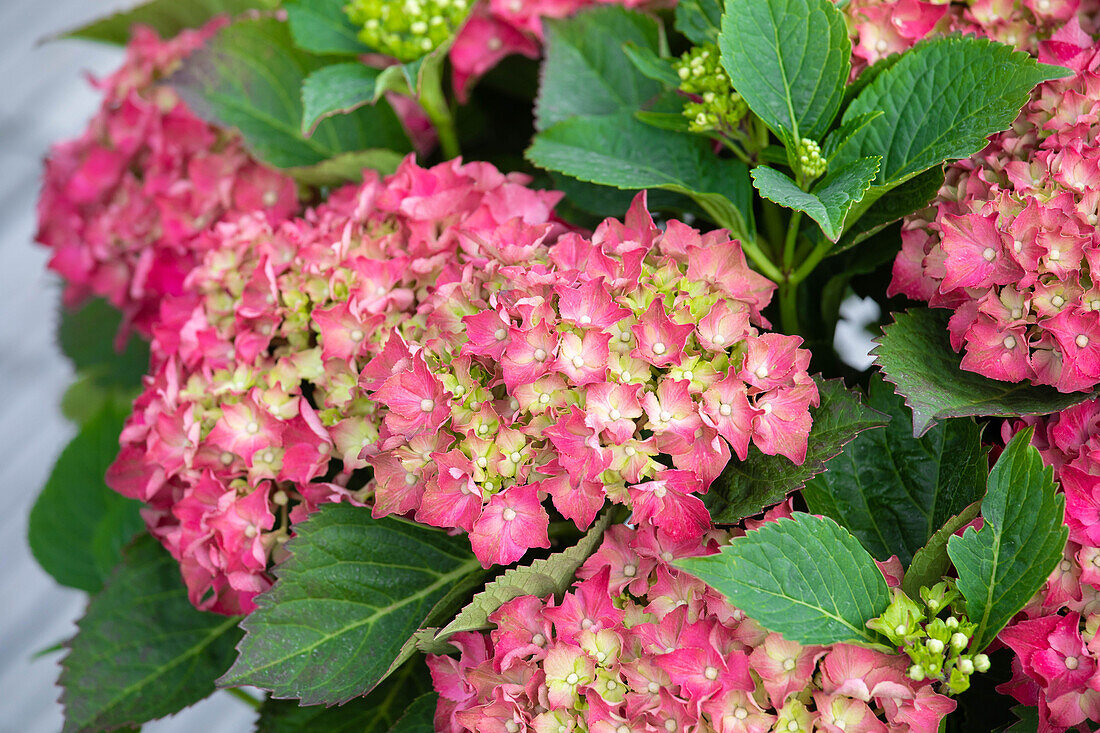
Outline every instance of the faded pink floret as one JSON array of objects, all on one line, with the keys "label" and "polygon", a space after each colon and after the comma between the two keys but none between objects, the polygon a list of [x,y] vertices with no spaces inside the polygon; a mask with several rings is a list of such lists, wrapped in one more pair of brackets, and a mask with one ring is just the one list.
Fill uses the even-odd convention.
[{"label": "faded pink floret", "polygon": [[170,87],[158,84],[227,22],[219,18],[196,30],[186,30],[173,39],[161,40],[152,29],[140,26],[135,29],[122,68],[94,84],[105,96],[99,110],[80,137],[53,146],[47,159],[38,212],[37,241],[53,250],[48,266],[66,279],[65,304],[74,305],[93,295],[104,297],[123,312],[127,323],[148,336],[158,315],[161,299],[183,293],[183,280],[215,241],[202,235],[219,222],[232,220],[244,213],[256,212],[276,224],[298,210],[297,188],[291,178],[252,159],[237,133],[208,124],[196,116]]},{"label": "faded pink floret", "polygon": [[1100,264],[1100,229],[1096,228],[1100,195],[1100,52],[1075,15],[1077,2],[1043,2],[1041,11],[1052,25],[1027,47],[1046,62],[1065,64],[1077,75],[1039,85],[1011,129],[995,136],[982,152],[947,167],[947,179],[932,206],[904,221],[901,251],[895,261],[889,294],[902,294],[954,312],[949,323],[952,347],[963,353],[962,368],[999,380],[1050,385],[1063,392],[1088,391],[1100,382],[1100,291],[1094,283]]},{"label": "faded pink floret", "polygon": [[[711,554],[744,530],[711,531],[683,543],[667,536],[658,528],[642,524],[636,530],[620,524],[608,530],[599,549],[579,568],[577,581],[561,600],[523,596],[505,603],[489,618],[496,628],[488,633],[456,635],[459,655],[427,657],[439,697],[434,728],[445,733],[522,730],[551,733],[562,731],[715,731],[721,733],[768,733],[785,716],[797,716],[803,730],[888,733],[935,732],[941,719],[956,708],[954,701],[907,677],[908,657],[841,644],[825,647],[806,647],[764,630],[709,586],[669,565],[674,558]],[[762,521],[790,511],[781,508]]]}]

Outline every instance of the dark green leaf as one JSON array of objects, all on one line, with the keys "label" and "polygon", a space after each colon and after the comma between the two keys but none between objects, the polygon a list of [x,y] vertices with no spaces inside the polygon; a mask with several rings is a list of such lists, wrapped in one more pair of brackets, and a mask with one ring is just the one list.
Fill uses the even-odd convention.
[{"label": "dark green leaf", "polygon": [[489,616],[505,603],[520,596],[533,595],[542,598],[552,594],[559,597],[568,589],[575,579],[576,570],[597,548],[610,522],[611,512],[606,512],[575,546],[534,561],[530,564],[510,569],[487,584],[457,616],[435,636],[435,640],[444,640],[459,632],[490,628]]},{"label": "dark green leaf", "polygon": [[573,18],[546,21],[546,57],[542,69],[542,78],[535,107],[536,129],[543,130],[565,120],[580,116],[606,115],[637,110],[648,100],[663,91],[664,86],[638,72],[624,52],[624,43],[632,42],[640,50],[648,50],[658,55],[660,51],[660,25],[653,17],[609,5],[580,13]]},{"label": "dark green leaf", "polygon": [[341,703],[367,693],[414,651],[409,641],[419,626],[433,624],[431,610],[471,578],[480,577],[480,564],[470,551],[467,539],[395,519],[372,519],[369,510],[345,505],[327,505],[296,527],[297,534],[286,546],[291,556],[275,568],[276,584],[257,598],[257,609],[241,624],[247,633],[239,647],[240,655],[233,667],[219,682],[224,685],[252,685],[270,690],[275,697],[301,699],[303,704]]},{"label": "dark green leaf", "polygon": [[435,733],[434,717],[438,703],[439,695],[433,691],[420,696],[413,701],[405,713],[390,730],[389,733]]},{"label": "dark green leaf", "polygon": [[1006,733],[1038,733],[1039,727],[1039,717],[1038,708],[1034,706],[1017,705],[1011,709],[1012,713],[1019,719],[1004,731]]},{"label": "dark green leaf", "polygon": [[60,584],[92,592],[98,591],[121,558],[121,548],[143,527],[138,502],[124,497],[107,487],[103,476],[119,451],[119,435],[129,410],[109,402],[99,413],[85,424],[77,435],[62,452],[32,510],[29,518],[28,541],[36,560]]},{"label": "dark green leaf", "polygon": [[[850,68],[851,47],[843,15],[829,0],[727,0],[720,40],[722,62],[736,91],[744,98],[750,109],[786,142],[798,142],[801,138],[820,139],[838,112]],[[858,157],[874,156],[879,151],[870,151]]]},{"label": "dark green leaf", "polygon": [[804,191],[789,177],[767,166],[758,166],[751,170],[754,185],[762,197],[788,208],[804,212],[819,224],[826,237],[835,242],[841,237],[845,217],[854,204],[862,198],[875,176],[881,159],[876,156],[856,160],[831,172],[810,192]]},{"label": "dark green leaf", "polygon": [[122,320],[121,313],[104,300],[96,297],[74,310],[62,310],[58,331],[58,339],[62,352],[69,358],[77,372],[90,378],[103,387],[135,388],[140,386],[141,380],[149,366],[149,345],[133,334],[126,341],[124,350],[120,352],[115,347]]},{"label": "dark green leaf", "polygon": [[300,49],[321,55],[338,55],[359,56],[372,50],[358,39],[358,29],[350,20],[344,10],[348,0],[297,0],[286,5],[289,25],[294,44]]},{"label": "dark green leaf", "polygon": [[705,138],[656,129],[637,120],[630,112],[613,115],[575,118],[561,122],[536,135],[526,155],[532,163],[548,170],[561,172],[584,181],[631,190],[657,188],[689,195],[721,226],[731,230],[735,237],[745,237],[751,222],[751,185],[746,167],[740,161],[719,158],[713,154],[710,142]]},{"label": "dark green leaf", "polygon": [[948,520],[929,540],[927,544],[915,553],[905,573],[901,588],[912,598],[918,598],[920,587],[930,587],[941,580],[947,573],[950,567],[950,560],[947,550],[948,540],[960,529],[977,517],[981,507],[980,500],[968,506],[961,512]]},{"label": "dark green leaf", "polygon": [[639,120],[647,124],[657,128],[682,133],[691,133],[690,122],[682,113],[666,112],[654,112],[646,110],[640,110],[635,113],[635,117]]},{"label": "dark green leaf", "polygon": [[262,705],[255,733],[389,733],[410,707],[416,705],[424,694],[434,694],[428,670],[422,659],[411,659],[365,697],[357,698],[341,706],[300,706],[298,700],[279,700],[268,698]]},{"label": "dark green leaf", "polygon": [[842,454],[826,463],[827,470],[807,482],[802,494],[812,513],[828,515],[854,534],[875,557],[883,561],[896,554],[905,565],[946,521],[980,498],[984,492],[988,468],[987,450],[981,444],[981,428],[971,419],[950,420],[934,428],[921,438],[913,438],[910,412],[891,387],[877,374],[870,379],[868,406],[891,417],[885,427],[864,432],[846,445]]},{"label": "dark green leaf", "polygon": [[881,111],[877,110],[868,113],[857,115],[848,120],[827,135],[821,146],[821,154],[828,162],[834,156],[839,147],[875,118],[882,115]]},{"label": "dark green leaf", "polygon": [[956,35],[921,42],[875,76],[845,111],[844,122],[863,114],[880,110],[885,112],[848,139],[835,154],[839,164],[870,155],[883,155],[883,162],[875,182],[877,189],[886,190],[944,161],[966,157],[984,148],[987,136],[1009,127],[1037,83],[1066,75],[1066,69],[1040,64],[1027,54],[988,40]]},{"label": "dark green leaf", "polygon": [[196,113],[207,119],[238,128],[257,157],[275,166],[285,168],[310,166],[342,153],[382,148],[407,153],[412,147],[394,112],[384,101],[320,122],[309,139],[302,134],[303,112],[300,90],[303,82],[310,73],[326,65],[325,59],[293,47],[286,24],[270,18],[237,21],[223,30],[204,47],[186,59],[182,68],[169,79]]},{"label": "dark green leaf", "polygon": [[887,191],[875,200],[865,212],[851,225],[830,255],[838,254],[860,243],[880,231],[888,225],[925,207],[937,194],[945,179],[943,165],[938,165]]},{"label": "dark green leaf", "polygon": [[968,618],[977,625],[971,649],[984,650],[1011,619],[1042,587],[1060,561],[1068,536],[1068,528],[1063,524],[1065,496],[1057,492],[1052,469],[1044,465],[1039,451],[1030,444],[1033,430],[1020,431],[1010,442],[990,473],[987,492],[982,502],[983,527],[980,531],[970,527],[960,536],[952,536],[948,543],[948,552],[958,574],[957,587],[965,598]]},{"label": "dark green leaf", "polygon": [[708,43],[717,44],[719,38],[723,6],[722,0],[681,0],[676,4],[675,17],[675,28],[684,35],[696,45],[702,45]]},{"label": "dark green leaf", "polygon": [[838,642],[879,643],[877,636],[864,625],[867,621],[881,614],[890,603],[890,594],[884,578],[872,558],[854,537],[830,519],[796,512],[792,518],[769,522],[722,547],[719,554],[677,560],[673,564],[699,578],[720,592],[736,607],[769,630],[803,644],[829,644]]},{"label": "dark green leaf", "polygon": [[310,136],[320,121],[337,114],[345,114],[375,101],[376,80],[381,71],[358,62],[349,62],[322,67],[305,78],[301,90],[303,106],[302,134]]},{"label": "dark green leaf", "polygon": [[623,50],[630,61],[641,74],[650,79],[669,86],[677,87],[680,81],[669,60],[661,58],[656,52],[649,48],[640,46],[633,42],[628,42],[623,45]]},{"label": "dark green leaf", "polygon": [[197,611],[190,603],[180,575],[178,562],[147,534],[126,549],[123,560],[100,593],[92,599],[64,658],[59,682],[66,719],[64,731],[99,731],[126,725],[136,725],[171,714],[202,699],[214,691],[214,680],[229,667],[240,632],[237,627],[238,618]]},{"label": "dark green leaf", "polygon": [[150,26],[163,38],[172,38],[185,29],[198,28],[216,16],[223,14],[236,15],[252,9],[273,9],[279,5],[280,0],[152,0],[69,31],[59,34],[58,38],[77,38],[121,45],[128,42],[134,25]]},{"label": "dark green leaf", "polygon": [[1088,393],[1063,394],[1049,387],[999,381],[960,368],[961,357],[952,350],[947,329],[950,311],[920,308],[894,314],[895,322],[885,327],[873,354],[887,381],[893,383],[913,412],[914,435],[921,436],[937,421],[952,417],[983,416],[1005,417],[1048,414],[1062,410],[1090,398]]},{"label": "dark green leaf", "polygon": [[754,446],[750,448],[748,458],[743,462],[733,459],[703,498],[716,524],[733,524],[782,500],[790,493],[802,487],[808,479],[825,470],[826,462],[841,452],[844,446],[861,432],[887,424],[885,416],[862,403],[858,392],[846,389],[842,380],[823,380],[818,378],[817,383],[821,400],[821,405],[811,411],[813,423],[809,436],[807,458],[800,466],[785,457],[764,455]]}]

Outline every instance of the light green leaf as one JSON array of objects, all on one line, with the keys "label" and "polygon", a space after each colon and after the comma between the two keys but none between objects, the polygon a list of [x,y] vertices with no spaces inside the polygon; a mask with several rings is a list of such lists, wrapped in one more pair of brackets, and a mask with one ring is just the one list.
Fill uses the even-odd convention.
[{"label": "light green leaf", "polygon": [[623,43],[623,51],[639,72],[650,79],[674,88],[679,86],[680,80],[668,59],[663,59],[652,49],[640,46],[633,42]]},{"label": "light green leaf", "polygon": [[999,381],[960,368],[961,357],[952,350],[947,327],[951,313],[947,310],[918,308],[894,314],[894,323],[885,327],[876,347],[872,352],[887,381],[893,383],[913,412],[913,435],[921,436],[937,421],[952,417],[985,416],[1007,417],[1047,414],[1060,411],[1091,398],[1089,393],[1061,393],[1050,387]]},{"label": "light green leaf", "polygon": [[867,621],[881,614],[890,603],[890,594],[884,578],[871,557],[856,539],[832,520],[795,512],[792,518],[769,522],[722,547],[719,554],[676,560],[673,564],[709,584],[726,597],[730,603],[769,630],[783,635],[786,639],[808,645],[850,642],[875,645],[879,643],[878,636],[864,626]]},{"label": "light green leaf", "polygon": [[767,166],[759,166],[751,170],[754,185],[762,197],[788,208],[804,212],[817,222],[828,239],[834,242],[839,239],[843,231],[843,222],[850,208],[861,199],[875,176],[881,159],[875,156],[856,160],[831,172],[810,192],[802,191],[796,183],[787,176]]},{"label": "light green leaf", "polygon": [[308,75],[303,82],[301,90],[303,105],[302,133],[307,137],[311,135],[320,121],[337,114],[345,114],[375,101],[376,82],[381,70],[356,62],[349,62],[322,67]]},{"label": "light green leaf", "polygon": [[62,39],[70,38],[90,40],[123,46],[129,41],[133,27],[139,25],[152,27],[161,38],[172,38],[187,29],[199,28],[214,17],[224,14],[237,15],[250,10],[270,10],[279,6],[281,0],[154,0],[139,4],[128,10],[118,12],[75,29],[61,33],[55,38]]},{"label": "light green leaf", "polygon": [[[829,0],[727,0],[719,42],[723,64],[736,91],[744,98],[750,109],[789,145],[803,138],[819,140],[838,112],[850,69],[851,46],[843,16]],[[874,155],[878,151],[870,151],[858,157]]]},{"label": "light green leaf", "polygon": [[634,190],[657,188],[691,196],[720,226],[730,229],[734,237],[748,237],[751,209],[751,185],[746,167],[740,161],[717,158],[705,138],[656,129],[637,120],[629,113],[569,119],[537,134],[526,154],[529,161],[542,168],[563,173],[587,182]]},{"label": "light green leaf", "polygon": [[451,537],[441,531],[390,518],[372,519],[369,510],[342,505],[326,505],[296,528],[297,534],[286,546],[291,556],[275,568],[276,585],[257,598],[257,609],[241,624],[247,633],[239,646],[240,657],[219,683],[223,685],[252,685],[270,690],[275,697],[299,698],[304,705],[341,703],[367,693],[413,653],[412,637],[418,628],[438,622],[431,613],[439,603],[449,604],[452,594],[463,595],[471,579],[479,578],[482,570],[465,537]]},{"label": "light green leaf", "polygon": [[292,45],[286,24],[271,18],[238,20],[224,29],[205,46],[187,58],[182,68],[169,79],[195,112],[206,119],[239,129],[249,147],[257,157],[277,167],[286,168],[310,166],[345,152],[379,149],[409,152],[412,146],[393,110],[383,101],[356,109],[352,113],[322,120],[308,139],[302,134],[303,110],[300,89],[306,77],[327,64],[327,60],[298,49]]},{"label": "light green leaf", "polygon": [[883,155],[883,162],[875,181],[875,189],[883,192],[946,160],[964,158],[984,148],[988,136],[1010,126],[1036,84],[1066,75],[1067,69],[1040,64],[1024,52],[984,39],[956,35],[923,41],[880,70],[844,112],[844,123],[869,112],[884,112],[841,144],[834,159],[841,164],[870,155]]},{"label": "light green leaf", "polygon": [[256,726],[256,733],[390,733],[411,707],[417,705],[423,696],[432,695],[435,699],[428,670],[422,659],[411,659],[365,697],[361,697],[339,706],[301,706],[297,700],[280,700],[269,698],[262,704]]},{"label": "light green leaf", "polygon": [[821,156],[830,162],[838,149],[856,133],[876,118],[883,114],[879,109],[871,112],[854,116],[829,133],[821,145]]},{"label": "light green leaf", "polygon": [[1011,619],[1043,585],[1060,561],[1068,536],[1068,528],[1063,524],[1065,496],[1056,492],[1052,469],[1044,465],[1039,451],[1030,444],[1033,432],[1030,428],[1019,432],[1010,442],[990,473],[987,492],[982,504],[983,527],[980,531],[970,527],[960,536],[952,536],[948,542],[948,553],[958,574],[957,586],[965,599],[968,617],[978,625],[971,648],[983,651]]},{"label": "light green leaf", "polygon": [[286,5],[289,25],[294,44],[301,49],[315,54],[356,56],[371,53],[371,49],[358,39],[358,29],[350,20],[344,10],[348,0],[297,0]]},{"label": "light green leaf", "polygon": [[200,612],[192,606],[180,577],[179,563],[151,537],[146,534],[125,550],[124,559],[102,590],[91,601],[65,656],[59,681],[65,713],[64,732],[98,731],[139,724],[177,712],[214,692],[214,680],[231,664],[234,643],[239,639],[238,618]]},{"label": "light green leaf", "polygon": [[363,181],[363,169],[372,169],[383,175],[393,174],[405,156],[392,150],[376,149],[341,154],[311,166],[284,169],[299,182],[312,187],[335,186],[347,183],[357,183]]},{"label": "light green leaf", "polygon": [[644,123],[657,128],[682,133],[690,133],[690,122],[682,113],[666,112],[656,112],[645,110],[641,110],[635,113],[636,118]]},{"label": "light green leaf", "polygon": [[46,484],[31,510],[28,529],[28,542],[35,559],[60,584],[92,592],[98,591],[122,557],[122,549],[144,526],[139,513],[139,503],[114,492],[105,484],[104,475],[119,451],[119,437],[128,408],[109,401],[99,413],[90,419],[60,455]]},{"label": "light green leaf", "polygon": [[978,516],[981,506],[980,499],[963,509],[959,514],[949,519],[929,540],[926,545],[915,553],[905,573],[902,584],[903,591],[912,598],[918,598],[920,587],[930,587],[941,580],[947,573],[950,567],[950,560],[947,550],[948,539],[959,530]]},{"label": "light green leaf", "polygon": [[524,595],[533,595],[541,598],[553,594],[560,597],[574,581],[576,571],[597,548],[610,522],[611,512],[605,512],[575,546],[534,561],[528,565],[510,569],[490,582],[472,600],[447,626],[436,634],[435,640],[444,640],[459,632],[490,628],[489,616],[508,601]]},{"label": "light green leaf", "polygon": [[860,433],[886,424],[886,417],[863,404],[857,391],[847,389],[841,380],[823,380],[818,377],[817,382],[821,401],[820,406],[811,410],[813,421],[808,440],[807,457],[800,466],[785,457],[765,455],[752,445],[745,461],[731,460],[703,498],[715,524],[733,524],[783,500],[788,494],[801,488],[807,480],[826,469],[826,462],[841,453],[843,447]]},{"label": "light green leaf", "polygon": [[684,35],[696,45],[702,45],[708,43],[717,44],[721,28],[721,20],[723,12],[723,5],[722,0],[681,0],[676,4],[675,15],[675,28]]},{"label": "light green leaf", "polygon": [[535,106],[536,130],[544,130],[560,122],[583,116],[608,115],[636,111],[647,101],[664,90],[664,85],[638,72],[625,53],[623,44],[632,43],[640,50],[648,50],[659,56],[661,26],[654,18],[613,5],[588,10],[568,19],[546,21],[546,55],[541,74],[541,82]]},{"label": "light green leaf", "polygon": [[875,557],[883,561],[896,554],[905,565],[945,522],[981,497],[984,492],[988,468],[987,450],[982,446],[981,429],[972,419],[955,419],[935,427],[921,438],[913,438],[910,412],[888,384],[876,373],[869,384],[868,405],[891,418],[884,428],[865,431],[845,446],[842,454],[826,463],[827,470],[807,482],[802,494],[811,512],[831,517],[854,534]]}]

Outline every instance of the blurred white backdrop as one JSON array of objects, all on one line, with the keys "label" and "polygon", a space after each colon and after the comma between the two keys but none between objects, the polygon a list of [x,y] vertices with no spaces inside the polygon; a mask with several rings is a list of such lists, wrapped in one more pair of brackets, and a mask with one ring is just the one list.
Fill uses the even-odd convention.
[{"label": "blurred white backdrop", "polygon": [[[41,161],[51,142],[78,135],[97,105],[97,96],[85,81],[85,72],[102,75],[120,62],[120,50],[87,42],[67,41],[39,44],[40,39],[130,4],[116,0],[0,0],[0,329],[0,542],[0,733],[53,733],[61,729],[62,717],[55,684],[61,652],[32,659],[33,654],[71,636],[85,603],[84,593],[61,588],[37,567],[26,546],[26,516],[56,457],[75,431],[59,412],[59,400],[72,374],[55,345],[54,331],[59,290],[58,280],[45,270],[46,251],[32,243]],[[151,733],[232,733],[251,730],[255,715],[247,706],[222,692],[175,717],[146,726]]]}]

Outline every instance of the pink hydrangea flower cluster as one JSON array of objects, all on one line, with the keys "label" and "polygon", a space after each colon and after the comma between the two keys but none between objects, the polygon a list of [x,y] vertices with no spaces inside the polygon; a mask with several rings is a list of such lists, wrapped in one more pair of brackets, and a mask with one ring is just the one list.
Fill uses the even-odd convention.
[{"label": "pink hydrangea flower cluster", "polygon": [[923,38],[957,31],[990,38],[1036,55],[1043,41],[1048,39],[1072,19],[1076,18],[1090,33],[1095,32],[1100,15],[1100,3],[1095,0],[968,0],[964,2],[944,0],[853,0],[844,9],[853,45],[853,73],[857,74],[868,65],[892,54],[905,51]]},{"label": "pink hydrangea flower cluster", "polygon": [[368,455],[378,450],[382,420],[366,388],[374,378],[371,365],[394,328],[415,328],[417,305],[445,271],[478,256],[477,242],[525,229],[550,238],[565,228],[551,218],[559,194],[530,190],[523,175],[504,175],[488,164],[451,161],[423,170],[410,157],[385,181],[370,173],[363,184],[336,190],[325,204],[277,227],[262,216],[250,215],[207,231],[203,260],[187,279],[187,294],[164,302],[152,336],[153,367],[121,437],[122,449],[107,478],[114,490],[145,502],[144,516],[151,531],[179,561],[193,603],[201,608],[232,614],[251,611],[253,597],[271,584],[267,569],[296,522],[325,501],[369,502],[374,485],[366,486]]},{"label": "pink hydrangea flower cluster", "polygon": [[1015,430],[1030,425],[1036,429],[1033,442],[1053,469],[1066,499],[1066,521],[1070,536],[1063,559],[1049,578],[1044,588],[1032,599],[1015,622],[998,637],[1018,655],[1013,661],[1013,679],[998,689],[1025,704],[1038,706],[1042,722],[1041,731],[1057,733],[1089,721],[1100,724],[1100,591],[1100,400],[1082,403],[1055,415],[1005,425],[1005,437]]},{"label": "pink hydrangea flower cluster", "polygon": [[1039,86],[1011,130],[995,136],[983,152],[947,167],[947,180],[932,206],[906,220],[902,233],[903,246],[894,264],[889,294],[902,294],[954,312],[949,324],[953,349],[965,352],[961,367],[1000,380],[1051,385],[1063,392],[1086,391],[1100,382],[1100,230],[1097,226],[1100,194],[1100,50],[1074,21],[1041,46],[1040,59],[1073,67],[1077,75]]},{"label": "pink hydrangea flower cluster", "polygon": [[121,69],[95,84],[105,96],[97,114],[80,137],[54,146],[46,163],[44,184],[38,207],[39,222],[37,240],[53,250],[49,266],[66,279],[65,299],[70,306],[93,294],[106,297],[141,331],[149,334],[163,296],[182,293],[182,282],[201,256],[200,249],[209,241],[201,235],[216,223],[246,212],[260,212],[275,223],[293,214],[299,208],[294,180],[250,158],[237,134],[211,125],[196,117],[172,89],[157,84],[226,22],[216,19],[201,29],[184,31],[174,39],[162,41],[151,28],[136,27]]},{"label": "pink hydrangea flower cluster", "polygon": [[[560,602],[526,595],[506,603],[490,617],[496,628],[488,633],[461,633],[449,640],[460,650],[460,656],[429,656],[428,662],[439,698],[434,729],[448,733],[550,733],[588,731],[592,733],[760,733],[816,730],[831,733],[936,733],[941,719],[956,708],[954,701],[907,677],[908,657],[849,645],[803,646],[761,628],[712,588],[669,565],[672,559],[715,553],[731,535],[717,530],[690,541],[676,541],[654,526],[612,526],[598,551],[579,569],[579,580]],[[770,512],[766,520],[790,515],[783,504]]]},{"label": "pink hydrangea flower cluster", "polygon": [[375,516],[412,513],[419,522],[469,531],[474,552],[485,565],[513,563],[533,547],[549,547],[546,496],[561,515],[586,529],[607,499],[631,507],[635,522],[654,524],[679,541],[697,540],[710,526],[710,517],[700,498],[734,454],[744,460],[751,442],[764,452],[803,462],[818,388],[806,372],[810,356],[799,337],[757,331],[776,285],[748,268],[739,243],[722,230],[702,234],[675,219],[659,229],[647,211],[643,192],[622,221],[607,219],[590,237],[570,231],[546,248],[540,231],[499,230],[478,245],[497,254],[492,260],[447,271],[420,311],[426,330],[414,339],[395,336],[368,369],[378,375],[372,396],[384,413],[382,451],[369,457],[375,471]]},{"label": "pink hydrangea flower cluster", "polygon": [[454,87],[461,101],[465,100],[473,83],[508,55],[520,54],[537,59],[544,39],[543,20],[569,17],[587,8],[603,4],[618,4],[629,8],[673,5],[674,0],[487,0],[476,5],[455,39],[449,54],[452,67]]}]

